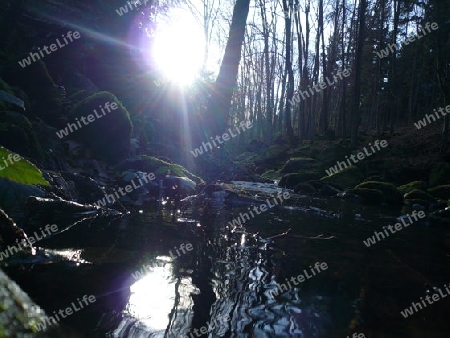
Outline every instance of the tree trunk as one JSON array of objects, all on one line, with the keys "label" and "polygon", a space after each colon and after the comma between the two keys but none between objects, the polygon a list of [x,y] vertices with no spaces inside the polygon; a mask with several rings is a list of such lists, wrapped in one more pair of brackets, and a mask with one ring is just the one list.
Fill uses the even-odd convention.
[{"label": "tree trunk", "polygon": [[245,35],[245,28],[249,10],[250,0],[237,0],[234,9],[228,39],[220,69],[219,74],[214,85],[212,93],[207,105],[205,116],[206,127],[211,136],[220,135],[226,130],[233,91],[233,89],[236,85],[238,70],[241,58],[241,50]]},{"label": "tree trunk", "polygon": [[367,4],[367,0],[361,0],[359,7],[359,27],[357,48],[355,57],[354,78],[354,100],[352,109],[351,114],[351,141],[354,146],[357,143],[358,129],[360,122],[360,104],[361,82],[361,74],[363,58],[362,59],[364,48],[365,18],[365,13]]}]

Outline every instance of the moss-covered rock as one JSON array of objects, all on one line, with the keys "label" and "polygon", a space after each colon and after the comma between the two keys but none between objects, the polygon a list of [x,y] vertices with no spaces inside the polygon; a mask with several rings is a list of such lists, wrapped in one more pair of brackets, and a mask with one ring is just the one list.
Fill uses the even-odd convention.
[{"label": "moss-covered rock", "polygon": [[439,185],[443,185],[450,184],[450,164],[446,163],[438,163],[434,164],[430,172],[429,179],[429,183],[430,187],[436,186]]},{"label": "moss-covered rock", "polygon": [[424,181],[414,181],[407,184],[399,186],[397,189],[403,194],[405,194],[417,189],[424,190],[428,187],[428,184]]},{"label": "moss-covered rock", "polygon": [[422,190],[418,189],[415,189],[409,192],[404,195],[405,200],[407,199],[412,200],[410,199],[415,199],[424,200],[430,202],[435,202],[435,198],[431,195]]},{"label": "moss-covered rock", "polygon": [[284,158],[286,158],[286,152],[288,148],[289,150],[289,145],[281,144],[275,144],[271,146],[265,151],[255,158],[255,165],[260,166],[266,164],[274,164],[278,161],[280,161]]},{"label": "moss-covered rock", "polygon": [[309,170],[320,167],[320,163],[314,159],[313,158],[301,157],[296,157],[288,160],[285,164],[280,171],[280,173],[296,173],[302,170],[309,169]]},{"label": "moss-covered rock", "polygon": [[366,181],[374,181],[383,182],[385,181],[382,177],[377,175],[372,175],[374,176],[370,176],[363,180]]},{"label": "moss-covered rock", "polygon": [[312,180],[305,183],[307,183],[314,187],[321,196],[327,196],[325,197],[335,196],[342,192],[341,191],[330,185],[318,180]]},{"label": "moss-covered rock", "polygon": [[304,172],[300,173],[293,174],[287,174],[282,177],[279,183],[279,186],[282,187],[291,189],[295,187],[297,184],[312,180],[317,180],[319,179],[321,175],[319,173],[315,172]]},{"label": "moss-covered rock", "polygon": [[446,200],[450,199],[450,185],[441,185],[439,186],[438,186],[428,189],[428,193],[434,197],[439,199]]},{"label": "moss-covered rock", "polygon": [[[77,124],[77,120],[85,119],[89,116],[94,116],[94,120],[85,125],[80,120],[81,127],[69,134],[68,138],[73,138],[87,145],[94,155],[111,163],[118,162],[128,155],[132,126],[129,113],[113,94],[109,92],[103,91],[90,96],[83,100],[73,107],[68,117],[71,124]],[[110,106],[117,105],[115,109],[110,108],[110,112],[104,107],[107,102]],[[103,108],[104,113],[103,114],[101,108]]]},{"label": "moss-covered rock", "polygon": [[155,157],[145,155],[142,156],[143,162],[143,166],[141,170],[149,173],[152,172],[158,175],[164,175],[169,174],[178,177],[186,177],[192,180],[196,183],[204,183],[203,179],[195,175],[182,166],[177,164],[170,163]]},{"label": "moss-covered rock", "polygon": [[296,193],[313,194],[317,192],[317,190],[311,185],[307,183],[298,183],[294,188],[294,192]]},{"label": "moss-covered rock", "polygon": [[244,152],[235,158],[235,162],[242,166],[247,168],[251,170],[254,170],[255,166],[255,159],[257,158],[257,154],[252,152]]},{"label": "moss-covered rock", "polygon": [[384,193],[386,203],[394,205],[403,205],[403,196],[397,188],[392,184],[383,182],[371,181],[367,181],[369,182],[364,182],[356,186],[355,188],[360,189],[374,189],[379,190]]},{"label": "moss-covered rock", "polygon": [[376,189],[362,188],[356,188],[354,189],[348,189],[347,193],[356,195],[361,198],[362,202],[368,204],[380,204],[384,202],[385,201],[385,197],[384,193],[380,190]]},{"label": "moss-covered rock", "polygon": [[319,150],[315,150],[311,149],[316,153],[313,153],[309,156],[316,158],[320,162],[324,164],[324,166],[328,167],[336,165],[337,161],[344,161],[345,157],[352,153],[352,149],[348,147],[337,144],[327,144],[326,149]]},{"label": "moss-covered rock", "polygon": [[13,112],[3,112],[0,116],[0,145],[4,146],[9,149],[23,156],[25,156],[40,160],[43,155],[42,149],[38,141],[34,130],[28,118],[19,113]]},{"label": "moss-covered rock", "polygon": [[364,175],[362,171],[358,168],[354,166],[349,167],[344,169],[334,174],[320,178],[322,179],[319,179],[325,183],[333,185],[339,187],[343,189],[347,188],[351,188],[360,183],[364,180]]},{"label": "moss-covered rock", "polygon": [[274,170],[269,170],[265,172],[261,175],[264,178],[272,180],[276,180],[280,179],[280,176],[278,172]]},{"label": "moss-covered rock", "polygon": [[75,103],[85,99],[90,96],[94,94],[88,90],[80,90],[76,92],[68,97],[68,100],[72,101],[70,102],[75,102]]}]

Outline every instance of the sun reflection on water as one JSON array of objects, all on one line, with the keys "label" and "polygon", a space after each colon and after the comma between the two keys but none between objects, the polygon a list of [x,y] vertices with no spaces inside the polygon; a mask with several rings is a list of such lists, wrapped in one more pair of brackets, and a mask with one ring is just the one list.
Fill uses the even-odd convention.
[{"label": "sun reflection on water", "polygon": [[173,259],[168,256],[158,256],[156,260],[145,265],[143,276],[130,287],[131,294],[124,314],[124,318],[113,336],[118,337],[130,337],[130,328],[132,332],[131,337],[148,337],[150,333],[152,337],[179,337],[185,334],[189,331],[193,315],[192,309],[193,305],[193,301],[191,295],[198,292],[197,288],[192,285],[192,281],[190,276],[177,276],[174,272],[174,264]]}]

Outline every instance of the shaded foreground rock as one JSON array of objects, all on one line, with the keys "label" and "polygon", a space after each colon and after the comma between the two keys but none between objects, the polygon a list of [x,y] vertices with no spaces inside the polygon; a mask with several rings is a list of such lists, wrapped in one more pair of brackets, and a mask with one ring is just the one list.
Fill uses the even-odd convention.
[{"label": "shaded foreground rock", "polygon": [[44,320],[46,316],[43,310],[33,302],[25,292],[0,269],[0,337],[57,337],[58,326],[54,325],[42,331],[38,332],[37,324]]}]

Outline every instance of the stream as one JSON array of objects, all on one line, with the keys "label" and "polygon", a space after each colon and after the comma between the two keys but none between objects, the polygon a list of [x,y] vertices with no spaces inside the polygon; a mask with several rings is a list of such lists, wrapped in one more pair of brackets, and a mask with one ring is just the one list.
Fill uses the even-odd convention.
[{"label": "stream", "polygon": [[450,326],[445,310],[446,298],[406,318],[399,313],[425,296],[432,286],[442,287],[449,279],[445,229],[430,226],[425,218],[368,247],[362,242],[387,225],[397,223],[396,218],[412,211],[407,209],[367,206],[335,198],[322,198],[292,194],[286,202],[260,213],[240,226],[231,221],[249,210],[248,206],[230,207],[220,201],[213,203],[207,213],[197,218],[187,209],[173,215],[171,208],[138,210],[115,220],[82,219],[74,226],[59,235],[40,241],[34,256],[15,255],[4,269],[49,316],[70,306],[85,295],[95,295],[95,302],[57,322],[67,337],[283,337],[349,337],[355,333],[370,337],[446,337]]}]

